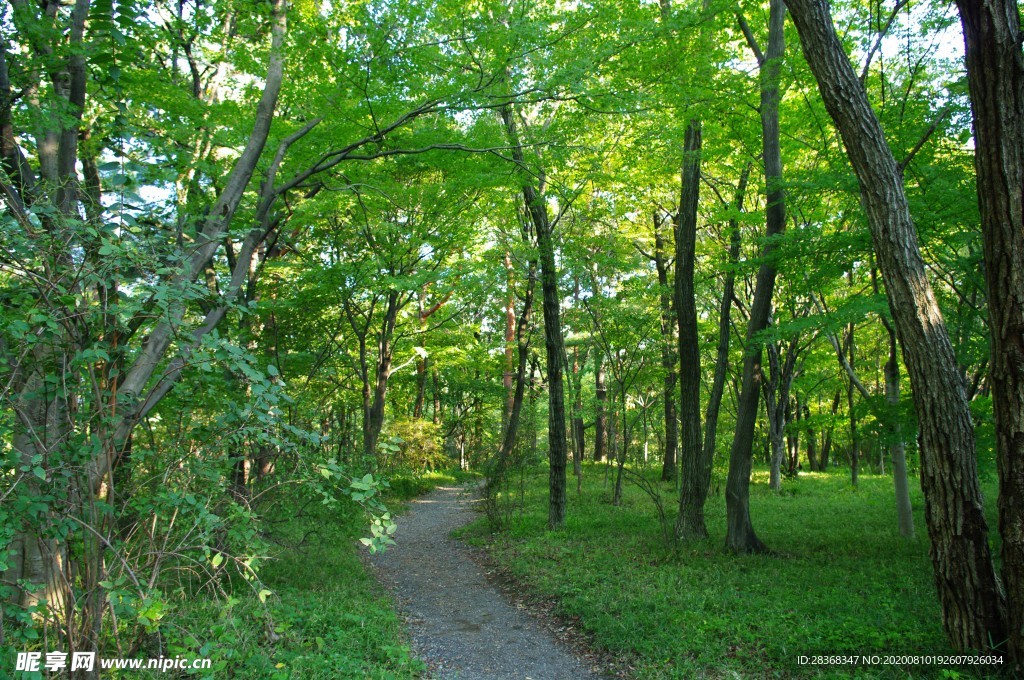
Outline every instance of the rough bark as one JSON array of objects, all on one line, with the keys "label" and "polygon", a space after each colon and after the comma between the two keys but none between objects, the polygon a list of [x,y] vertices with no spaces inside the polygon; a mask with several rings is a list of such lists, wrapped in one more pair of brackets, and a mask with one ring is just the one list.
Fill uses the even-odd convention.
[{"label": "rough bark", "polygon": [[975,162],[984,247],[986,284],[992,343],[991,389],[995,416],[1000,489],[999,502],[999,526],[1002,539],[1002,572],[1007,597],[1008,655],[1019,673],[1024,665],[1024,57],[1021,50],[1022,36],[1017,0],[957,0],[965,41],[966,62],[975,136]]},{"label": "rough bark", "polygon": [[761,88],[760,96],[762,133],[762,152],[767,194],[766,221],[768,239],[763,250],[763,260],[756,277],[754,299],[751,305],[747,333],[747,350],[744,361],[741,391],[737,406],[737,424],[732,446],[726,488],[727,514],[727,548],[740,553],[763,552],[766,548],[756,535],[749,516],[749,493],[753,440],[759,402],[762,350],[756,337],[768,324],[776,275],[776,270],[768,261],[775,247],[772,237],[784,232],[786,216],[784,191],[782,185],[782,166],[779,123],[779,75],[785,45],[784,32],[785,7],[781,0],[772,0],[770,5],[768,49],[762,56],[751,36],[747,38],[760,64]]},{"label": "rough bark", "polygon": [[863,89],[838,38],[825,0],[789,0],[789,7],[798,30],[806,59],[817,81],[827,110],[836,124],[857,177],[891,311],[913,389],[920,434],[921,478],[935,579],[943,615],[943,625],[955,650],[988,649],[1006,638],[1004,598],[998,586],[988,543],[988,531],[977,473],[974,434],[963,378],[959,373],[945,324],[929,284],[903,187],[901,173]]},{"label": "rough bark", "polygon": [[685,132],[680,205],[676,222],[676,273],[674,290],[678,335],[681,442],[680,453],[682,470],[680,488],[680,506],[675,528],[677,537],[686,540],[708,537],[703,511],[711,478],[711,459],[706,457],[702,444],[700,400],[701,373],[694,278],[702,135],[700,119],[692,119]]}]

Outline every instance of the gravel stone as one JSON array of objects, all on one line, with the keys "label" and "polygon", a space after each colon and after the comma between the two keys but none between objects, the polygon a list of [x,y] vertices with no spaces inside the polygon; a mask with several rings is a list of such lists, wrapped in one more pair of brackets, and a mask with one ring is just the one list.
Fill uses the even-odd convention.
[{"label": "gravel stone", "polygon": [[488,582],[482,569],[470,556],[469,549],[450,536],[450,532],[472,520],[477,486],[465,487],[442,487],[410,503],[410,511],[397,518],[396,546],[370,558],[378,577],[394,593],[409,630],[413,652],[431,668],[431,677],[441,680],[598,680],[603,676],[594,672],[562,646],[531,616],[509,604],[500,592]]}]

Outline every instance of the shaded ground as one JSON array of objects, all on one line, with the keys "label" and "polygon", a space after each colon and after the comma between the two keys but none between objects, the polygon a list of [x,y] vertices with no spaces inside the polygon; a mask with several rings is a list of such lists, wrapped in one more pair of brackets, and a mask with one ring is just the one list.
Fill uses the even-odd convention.
[{"label": "shaded ground", "polygon": [[471,557],[469,549],[449,536],[452,531],[472,520],[475,487],[440,487],[433,492],[410,503],[410,511],[398,519],[397,545],[372,559],[378,575],[392,590],[407,621],[414,653],[431,668],[435,677],[445,680],[598,680],[602,676],[555,641],[533,617],[508,603],[499,591],[488,582],[484,572]]}]

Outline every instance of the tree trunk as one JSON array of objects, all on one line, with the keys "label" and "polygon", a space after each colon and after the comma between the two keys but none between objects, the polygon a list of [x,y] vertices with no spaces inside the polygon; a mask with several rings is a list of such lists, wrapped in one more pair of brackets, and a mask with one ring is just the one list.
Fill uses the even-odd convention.
[{"label": "tree trunk", "polygon": [[977,473],[973,427],[963,379],[960,375],[944,321],[930,286],[903,187],[901,173],[863,89],[836,34],[825,0],[788,0],[807,60],[819,86],[823,100],[841,135],[858,181],[889,303],[911,382],[920,435],[921,467],[932,560],[945,629],[955,650],[985,650],[1007,638],[1003,597],[998,586],[988,543],[988,531]]},{"label": "tree trunk", "polygon": [[781,465],[784,449],[785,412],[779,394],[779,353],[777,341],[772,341],[765,348],[769,358],[769,375],[761,378],[762,393],[765,398],[766,413],[768,422],[769,460],[769,488],[776,491],[781,490]]},{"label": "tree trunk", "polygon": [[[807,426],[807,454],[809,465],[809,470],[813,472],[819,470],[819,465],[817,453],[817,434],[812,426]],[[809,406],[805,405],[804,418],[809,420],[810,416]]]},{"label": "tree trunk", "polygon": [[855,410],[855,388],[854,384],[855,350],[854,324],[850,323],[848,327],[845,344],[848,355],[846,364],[850,373],[847,385],[847,395],[848,417],[851,441],[849,455],[851,467],[851,483],[853,487],[858,487],[860,458],[860,445],[857,420]]},{"label": "tree trunk", "polygon": [[819,468],[822,471],[827,471],[830,461],[830,457],[833,441],[834,421],[838,414],[841,401],[842,389],[837,389],[834,395],[831,406],[830,411],[832,418],[824,433]]},{"label": "tree trunk", "polygon": [[[585,430],[583,417],[581,364],[585,364],[589,353],[589,349],[584,353],[581,362],[579,347],[573,346],[573,358],[570,379],[570,389],[572,393],[571,432],[573,463],[573,469],[577,484],[577,494],[582,494],[582,462],[585,450]],[[573,300],[573,306],[578,308],[580,288],[578,277],[574,277]]]},{"label": "tree trunk", "polygon": [[707,531],[704,516],[704,508],[710,484],[711,459],[706,457],[702,444],[700,397],[701,373],[694,278],[702,135],[700,119],[692,119],[685,132],[681,198],[676,227],[676,253],[675,304],[678,328],[679,376],[680,391],[681,455],[682,471],[680,489],[680,505],[675,529],[677,537],[684,540],[707,538]]},{"label": "tree trunk", "polygon": [[[418,356],[416,363],[416,395],[412,415],[413,419],[418,420],[422,418],[424,409],[428,366],[428,356]],[[417,297],[418,318],[421,343],[426,344],[425,336],[426,320],[425,307],[426,285],[420,291]]]},{"label": "tree trunk", "polygon": [[727,511],[727,547],[737,553],[762,552],[767,549],[755,534],[749,515],[749,487],[752,462],[752,448],[759,401],[762,351],[755,336],[766,327],[769,319],[776,272],[768,257],[776,249],[772,238],[785,230],[785,196],[782,184],[782,166],[779,123],[779,86],[781,61],[784,53],[784,31],[785,7],[782,0],[771,0],[770,9],[768,50],[760,60],[761,90],[760,94],[763,156],[767,198],[766,217],[768,239],[763,250],[764,262],[759,266],[747,332],[747,352],[745,356],[741,391],[737,406],[737,425],[731,451],[726,491]]},{"label": "tree trunk", "polygon": [[673,481],[677,475],[678,426],[675,393],[677,378],[678,351],[673,342],[673,328],[675,321],[673,306],[673,293],[668,280],[668,264],[666,256],[666,247],[661,228],[661,219],[655,214],[654,230],[655,242],[654,259],[659,283],[662,345],[662,367],[665,373],[663,384],[663,396],[665,436],[663,464],[661,477],[663,481]]},{"label": "tree trunk", "polygon": [[517,327],[515,311],[515,301],[514,270],[510,253],[506,252],[504,261],[506,270],[505,340],[505,370],[503,374],[503,385],[505,390],[506,398],[503,423],[507,431],[510,425],[514,408],[515,394],[518,388],[517,377],[520,382],[525,374],[525,366],[515,374],[514,355],[513,357],[514,347],[517,343]]},{"label": "tree trunk", "polygon": [[439,377],[436,369],[431,372],[432,376],[432,400],[433,404],[432,417],[432,423],[436,425],[441,423],[442,417],[442,408],[440,386]]},{"label": "tree trunk", "polygon": [[[5,177],[15,178],[13,187],[3,180],[5,209],[25,225],[29,224],[27,212],[36,203],[57,209],[39,213],[50,240],[60,244],[51,260],[61,271],[61,278],[78,268],[65,259],[69,246],[77,249],[79,244],[59,231],[86,216],[95,220],[99,193],[93,160],[80,155],[78,140],[88,134],[81,123],[87,103],[88,50],[83,50],[91,8],[89,0],[76,0],[68,13],[26,2],[11,17],[15,34],[34,35],[49,65],[53,91],[48,106],[62,112],[34,141],[39,162],[39,182],[20,149],[10,117],[11,93],[5,50],[0,49],[0,151]],[[28,378],[21,393],[11,397],[20,415],[11,442],[23,463],[44,469],[55,484],[70,484],[65,501],[65,516],[103,532],[95,501],[105,487],[109,490],[112,470],[127,448],[134,428],[180,377],[180,370],[166,372],[154,386],[151,382],[179,329],[185,306],[176,302],[135,349],[132,362],[105,386],[116,391],[110,422],[91,433],[100,440],[100,452],[76,467],[85,474],[66,477],[58,468],[70,429],[74,429],[75,394],[38,396],[46,391],[31,387],[35,378]],[[286,3],[275,0],[272,4],[270,59],[252,131],[200,229],[201,241],[186,258],[172,285],[187,287],[202,274],[229,227],[266,144],[283,77],[286,27]],[[78,540],[80,550],[77,588],[99,594],[97,536],[43,539],[30,530],[12,537],[17,553],[0,577],[15,584],[14,597],[24,603],[46,597],[52,611],[63,615],[68,646],[75,647],[73,602],[67,598],[70,573],[68,541]],[[49,342],[48,356],[28,358],[32,371],[45,371],[65,388],[70,381],[65,373],[78,349],[78,337]],[[103,606],[99,596],[79,600],[84,628],[97,632]],[[217,311],[192,336],[199,339],[218,324],[224,313]],[[117,348],[108,368],[129,355],[123,348]],[[22,589],[16,578],[42,588],[31,593]],[[115,282],[98,284],[108,295],[117,291]],[[87,186],[79,181],[77,166],[82,164]],[[228,298],[239,291],[234,276]],[[50,281],[56,281],[53,270],[47,272]],[[95,189],[91,200],[82,198]],[[85,258],[92,257],[86,244]],[[56,374],[49,366],[60,366]]]},{"label": "tree trunk", "polygon": [[794,429],[787,434],[788,476],[792,476],[796,474],[798,466],[799,452],[799,434],[800,422],[802,418],[802,405],[798,393],[795,397],[787,402],[786,421],[794,423]]},{"label": "tree trunk", "polygon": [[387,297],[387,307],[378,339],[378,352],[372,401],[365,419],[366,427],[364,434],[364,455],[369,459],[376,455],[377,445],[384,421],[387,387],[390,378],[393,348],[392,341],[398,313],[400,309],[399,294],[395,291],[390,291]]},{"label": "tree trunk", "polygon": [[[554,255],[554,242],[543,193],[523,174],[521,188],[526,210],[536,233],[541,275],[542,306],[544,321],[547,377],[549,398],[549,509],[548,528],[553,529],[561,527],[564,522],[566,503],[566,428],[563,375],[564,349],[560,316],[560,302],[557,287],[557,274]],[[504,106],[501,113],[513,151],[513,157],[520,168],[525,168],[525,160],[510,106]]]},{"label": "tree trunk", "polygon": [[516,444],[521,418],[521,414],[526,381],[526,372],[529,356],[529,332],[536,277],[536,264],[531,260],[523,309],[516,323],[515,336],[518,354],[512,403],[492,479],[487,482],[489,486],[500,483],[503,479]]},{"label": "tree trunk", "polygon": [[549,510],[548,527],[552,529],[559,528],[564,522],[566,503],[566,433],[563,378],[562,372],[564,350],[560,319],[560,302],[557,289],[557,274],[555,270],[554,247],[545,205],[528,187],[524,187],[524,197],[527,201],[536,228],[541,271],[542,305],[544,320],[549,400],[549,430],[548,435],[549,453]]},{"label": "tree trunk", "polygon": [[776,404],[769,416],[769,435],[770,447],[769,488],[775,491],[781,491],[782,463],[786,452],[785,429],[785,410],[781,404]]},{"label": "tree trunk", "polygon": [[889,353],[887,362],[884,367],[886,399],[893,422],[889,433],[891,437],[890,450],[892,460],[899,535],[912,539],[915,534],[909,488],[905,447],[898,413],[900,402],[900,378],[897,351],[897,341],[894,329],[886,322],[889,341]]},{"label": "tree trunk", "polygon": [[764,392],[769,429],[770,452],[770,468],[769,487],[774,490],[781,490],[781,466],[786,453],[786,430],[789,395],[794,375],[796,361],[799,350],[797,338],[793,338],[787,345],[784,356],[777,341],[770,342],[766,348],[769,359],[769,378],[766,383],[762,381],[762,388]]},{"label": "tree trunk", "polygon": [[606,409],[607,393],[605,382],[604,364],[603,357],[600,352],[595,352],[595,394],[596,408],[595,423],[594,456],[595,462],[601,462],[605,457],[605,449],[607,425]]},{"label": "tree trunk", "polygon": [[[735,266],[738,262],[741,243],[740,225],[737,217],[732,217],[729,222],[730,234],[730,243],[728,260],[719,312],[718,339],[717,351],[712,385],[705,414],[703,451],[704,458],[713,462],[716,451],[717,424],[729,365],[730,327],[731,306],[735,285]],[[750,170],[749,163],[742,171],[736,193],[734,204],[736,212],[742,211],[744,197]]]},{"label": "tree trunk", "polygon": [[992,343],[992,364],[990,375],[995,418],[1000,489],[999,502],[999,525],[1002,538],[1002,572],[1006,592],[1009,636],[1007,650],[1018,674],[1024,667],[1024,61],[1019,11],[1016,0],[957,0],[965,41],[966,62],[975,136],[975,162],[985,258],[985,274]]}]

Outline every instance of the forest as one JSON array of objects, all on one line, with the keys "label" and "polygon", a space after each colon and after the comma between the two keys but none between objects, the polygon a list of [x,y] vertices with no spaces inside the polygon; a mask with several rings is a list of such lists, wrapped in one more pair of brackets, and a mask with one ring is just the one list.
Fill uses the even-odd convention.
[{"label": "forest", "polygon": [[[126,658],[209,658],[213,666],[175,677],[428,677],[391,596],[375,581],[372,560],[402,548],[403,504],[441,484],[479,489],[478,519],[458,533],[587,640],[615,677],[1014,677],[1024,672],[1024,55],[1017,0],[52,0],[6,0],[0,21],[0,677],[140,677],[139,673],[67,666],[51,652]],[[856,655],[858,660],[805,665],[809,655]],[[884,665],[869,655],[939,655]]]}]

